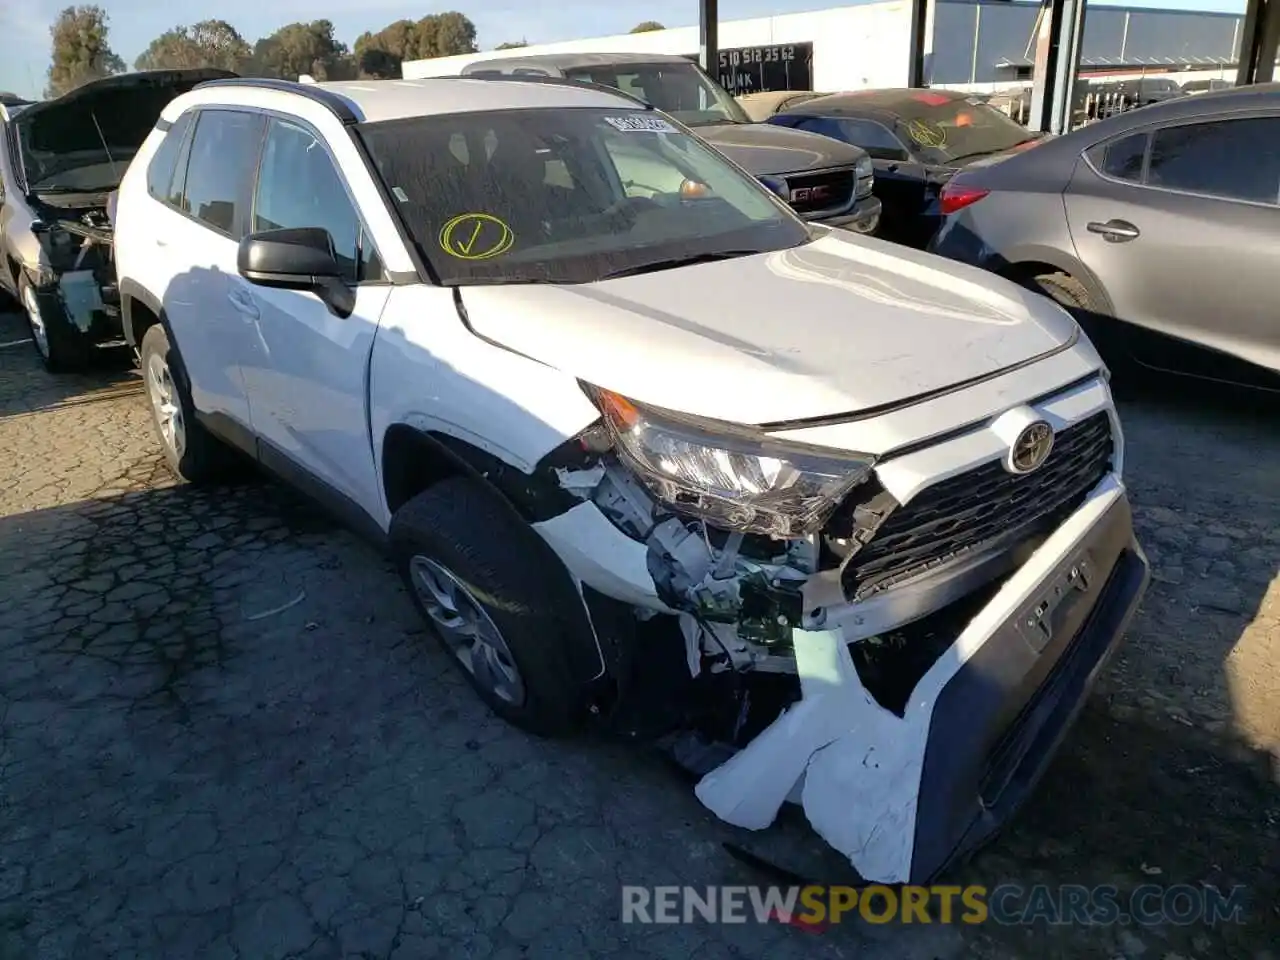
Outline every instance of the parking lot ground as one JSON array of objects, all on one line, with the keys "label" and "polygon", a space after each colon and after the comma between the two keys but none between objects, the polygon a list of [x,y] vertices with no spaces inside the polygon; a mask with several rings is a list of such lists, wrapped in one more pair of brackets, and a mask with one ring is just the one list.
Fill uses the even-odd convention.
[{"label": "parking lot ground", "polygon": [[1237,958],[1276,960],[1280,952],[1280,419],[1271,408],[1161,388],[1123,401],[1136,524],[1154,562],[1155,580],[1127,641],[1033,799],[994,845],[944,879],[957,884],[1212,885],[1249,887],[1244,925],[879,925],[850,920],[819,933],[779,925],[622,925],[620,885],[773,883],[777,878],[726,853],[730,841],[817,883],[851,883],[852,871],[791,812],[772,831],[749,835],[716,821],[666,765],[634,745],[535,741],[490,718],[433,644],[382,557],[281,487],[259,480],[204,492],[176,485],[161,465],[138,383],[121,357],[82,377],[51,378],[38,369],[15,316],[0,316],[0,866],[0,959],[440,957],[763,958]]}]

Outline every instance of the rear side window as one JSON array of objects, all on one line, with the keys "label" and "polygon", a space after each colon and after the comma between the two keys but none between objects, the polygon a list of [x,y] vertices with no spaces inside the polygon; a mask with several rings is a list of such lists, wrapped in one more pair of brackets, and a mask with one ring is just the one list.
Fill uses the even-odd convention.
[{"label": "rear side window", "polygon": [[1149,134],[1145,132],[1128,135],[1106,145],[1101,162],[1102,173],[1114,178],[1137,183],[1142,181],[1143,166]]},{"label": "rear side window", "polygon": [[191,146],[183,199],[183,209],[208,226],[236,239],[245,229],[252,187],[265,121],[261,115],[229,110],[205,110],[200,112]]},{"label": "rear side window", "polygon": [[824,117],[813,117],[807,116],[802,118],[789,121],[798,129],[808,132],[830,137],[836,139],[843,139],[843,134],[835,120]]},{"label": "rear side window", "polygon": [[1154,132],[1147,181],[1148,185],[1233,199],[1276,204],[1280,198],[1280,150],[1275,149],[1280,140],[1280,117],[1258,117],[1179,125]]},{"label": "rear side window", "polygon": [[887,160],[906,160],[909,155],[905,146],[886,126],[874,121],[851,119],[841,119],[839,123],[844,132],[843,139],[866,150],[872,158]]},{"label": "rear side window", "polygon": [[147,175],[148,191],[153,198],[167,202],[170,186],[172,182],[178,156],[191,125],[194,114],[190,111],[181,115],[165,135],[148,166]]}]

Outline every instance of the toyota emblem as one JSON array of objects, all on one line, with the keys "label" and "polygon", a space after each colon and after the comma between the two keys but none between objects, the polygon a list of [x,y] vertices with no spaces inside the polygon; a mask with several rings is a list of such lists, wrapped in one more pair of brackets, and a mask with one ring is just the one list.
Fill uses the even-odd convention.
[{"label": "toyota emblem", "polygon": [[1042,420],[1038,420],[1023,428],[1011,445],[1004,464],[1007,471],[1018,475],[1031,473],[1043,465],[1049,456],[1054,446],[1054,433],[1050,424]]}]

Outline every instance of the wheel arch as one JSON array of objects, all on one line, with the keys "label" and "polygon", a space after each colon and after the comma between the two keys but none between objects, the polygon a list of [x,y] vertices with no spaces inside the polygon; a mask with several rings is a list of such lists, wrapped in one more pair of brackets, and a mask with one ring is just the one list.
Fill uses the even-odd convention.
[{"label": "wheel arch", "polygon": [[18,296],[18,283],[22,270],[22,266],[16,257],[10,252],[6,252],[2,266],[8,278],[14,296]]},{"label": "wheel arch", "polygon": [[146,329],[153,325],[164,321],[164,310],[161,300],[136,281],[124,277],[118,283],[120,298],[122,327],[125,340],[131,348],[138,349]]},{"label": "wheel arch", "polygon": [[383,434],[380,455],[382,485],[388,511],[392,514],[404,503],[433,484],[453,476],[466,476],[484,486],[531,525],[562,514],[581,502],[560,485],[555,472],[557,468],[579,465],[586,457],[576,438],[570,438],[541,458],[530,472],[464,439],[442,431],[426,429],[406,423],[394,423]]},{"label": "wheel arch", "polygon": [[996,271],[1000,276],[1019,282],[1027,281],[1040,274],[1059,272],[1064,273],[1081,283],[1088,292],[1094,313],[1110,316],[1114,315],[1114,308],[1105,288],[1093,272],[1082,262],[1073,256],[1051,247],[1036,246],[1019,250],[1007,257],[1005,262]]}]

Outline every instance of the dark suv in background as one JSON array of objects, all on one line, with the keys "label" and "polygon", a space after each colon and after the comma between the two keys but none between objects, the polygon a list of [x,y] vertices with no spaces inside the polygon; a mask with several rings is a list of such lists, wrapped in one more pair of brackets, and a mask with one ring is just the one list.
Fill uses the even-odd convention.
[{"label": "dark suv in background", "polygon": [[753,122],[736,100],[690,59],[674,55],[625,53],[583,53],[487,59],[470,64],[460,71],[465,76],[553,77],[597,83],[618,89],[671,115],[782,197],[805,219],[864,233],[874,232],[879,224],[881,203],[873,194],[873,167],[866,150],[820,136]]}]

